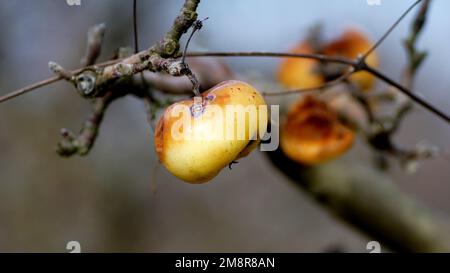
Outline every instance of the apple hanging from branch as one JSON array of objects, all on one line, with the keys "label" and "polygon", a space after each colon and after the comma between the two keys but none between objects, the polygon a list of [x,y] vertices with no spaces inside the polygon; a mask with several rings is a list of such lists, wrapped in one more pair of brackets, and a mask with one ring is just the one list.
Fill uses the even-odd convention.
[{"label": "apple hanging from branch", "polygon": [[181,101],[173,104],[166,109],[158,122],[154,136],[155,149],[160,161],[169,172],[186,182],[196,184],[203,183],[211,180],[225,167],[237,159],[245,156],[256,147],[267,129],[268,117],[266,102],[258,91],[253,87],[245,82],[231,80],[222,82],[205,92],[199,97]]}]

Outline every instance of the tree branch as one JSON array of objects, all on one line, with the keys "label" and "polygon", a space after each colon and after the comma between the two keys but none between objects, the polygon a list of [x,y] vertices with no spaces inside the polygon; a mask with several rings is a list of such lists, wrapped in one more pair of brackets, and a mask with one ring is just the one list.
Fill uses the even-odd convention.
[{"label": "tree branch", "polygon": [[333,80],[328,81],[323,84],[319,86],[307,88],[290,90],[286,91],[267,93],[269,92],[262,92],[263,97],[264,96],[274,96],[285,95],[301,93],[317,91],[324,90],[338,85],[344,82],[354,73],[354,69],[352,67],[350,70]]},{"label": "tree branch", "polygon": [[448,123],[450,123],[450,118],[447,114],[433,106],[433,105],[427,102],[417,95],[412,92],[407,88],[398,83],[389,77],[383,74],[377,70],[371,67],[367,66],[362,69],[372,74],[383,81],[399,90],[400,91],[411,99],[415,102],[434,114],[442,119]]},{"label": "tree branch", "polygon": [[81,65],[84,66],[89,66],[94,65],[101,52],[101,48],[106,28],[105,24],[101,23],[93,26],[88,30],[87,37],[87,45],[85,55],[82,59],[81,61]]},{"label": "tree branch", "polygon": [[364,59],[369,55],[384,42],[384,41],[389,35],[397,26],[406,16],[410,11],[414,9],[415,6],[419,4],[422,0],[418,0],[408,8],[394,23],[384,34],[363,56]]},{"label": "tree branch", "polygon": [[[82,95],[86,97],[98,97],[103,95],[111,86],[119,81],[130,77],[145,70],[156,72],[164,71],[173,76],[187,76],[192,79],[192,73],[188,67],[178,60],[180,45],[179,39],[192,25],[197,20],[197,14],[196,10],[200,0],[186,0],[179,14],[176,18],[171,28],[166,34],[164,38],[148,49],[133,55],[115,64],[103,68],[95,69],[87,69],[76,75],[74,79],[74,84]],[[86,80],[94,84],[82,84]]]},{"label": "tree branch", "polygon": [[[29,85],[11,92],[5,95],[0,97],[0,103],[11,99],[20,96],[29,92],[48,85],[59,81],[64,79],[63,77],[59,75],[60,76],[55,76]],[[118,60],[105,61],[107,62],[96,64],[94,68],[94,66],[85,67],[70,71],[72,74],[76,74],[88,69],[92,69],[99,68],[111,65],[121,61],[120,59],[116,59]]]},{"label": "tree branch", "polygon": [[99,131],[99,127],[103,119],[105,112],[107,108],[113,100],[117,98],[112,92],[108,92],[106,95],[100,98],[97,98],[92,101],[92,112],[89,117],[84,123],[78,136],[66,129],[61,129],[61,134],[63,138],[58,144],[56,150],[59,155],[67,157],[71,156],[75,154],[83,155],[87,155],[91,149],[94,143]]},{"label": "tree branch", "polygon": [[[194,57],[204,57],[208,56],[223,57],[290,57],[314,59],[326,62],[332,62],[344,64],[354,67],[354,72],[360,71],[362,70],[368,72],[383,81],[399,90],[415,102],[422,106],[448,123],[450,123],[450,118],[447,114],[443,112],[413,93],[407,88],[402,85],[391,78],[383,74],[376,69],[366,64],[362,58],[356,60],[352,60],[347,58],[326,56],[318,54],[300,54],[288,53],[266,52],[192,52],[187,54],[187,56]],[[280,95],[290,94],[288,92],[280,92]]]},{"label": "tree branch", "polygon": [[319,54],[297,53],[273,52],[227,52],[211,51],[209,52],[189,52],[185,55],[188,57],[250,57],[262,57],[287,58],[285,57],[294,58],[299,58],[312,59],[325,62],[337,63],[344,64],[350,66],[357,66],[357,61],[345,57],[335,56],[330,56]]},{"label": "tree branch", "polygon": [[409,196],[400,191],[393,182],[388,180],[386,176],[370,168],[352,165],[350,166],[337,163],[333,163],[315,167],[305,167],[289,159],[279,150],[266,153],[273,164],[297,184],[330,210],[341,218],[382,243],[382,245],[397,251],[418,252],[450,252],[450,230],[448,226],[444,225],[443,220]]}]

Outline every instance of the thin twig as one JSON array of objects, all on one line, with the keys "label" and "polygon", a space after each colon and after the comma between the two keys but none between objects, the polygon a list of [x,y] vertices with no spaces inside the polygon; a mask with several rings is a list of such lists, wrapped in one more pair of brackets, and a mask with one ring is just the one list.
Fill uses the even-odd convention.
[{"label": "thin twig", "polygon": [[[35,83],[24,87],[9,93],[5,95],[0,97],[0,103],[21,95],[22,95],[31,91],[48,85],[64,79],[62,76],[55,76]],[[75,74],[87,69],[97,67],[105,67],[119,62],[123,59],[119,59],[115,60],[111,60],[103,63],[97,64],[94,66],[87,67],[81,68],[71,71],[70,72],[70,73]]]},{"label": "thin twig", "polygon": [[314,91],[324,90],[340,84],[344,82],[348,77],[352,75],[355,71],[353,67],[351,67],[349,71],[335,79],[330,81],[328,81],[321,85],[316,87],[304,88],[300,89],[290,90],[278,92],[272,92],[270,93],[266,92],[262,92],[263,97],[264,96],[274,96],[285,95],[301,93],[307,92]]},{"label": "thin twig", "polygon": [[61,76],[56,76],[49,78],[33,84],[27,86],[20,89],[14,91],[1,97],[0,98],[0,102],[3,102],[13,98],[24,94],[35,89],[37,89],[58,81],[63,79],[63,77]]},{"label": "thin twig", "polygon": [[[327,62],[332,62],[346,64],[352,66],[356,63],[352,60],[346,58],[338,57],[333,57],[317,54],[302,54],[284,53],[262,52],[189,52],[185,55],[188,57],[204,57],[208,56],[225,57],[237,57],[241,56],[246,57],[258,56],[263,57],[286,57],[303,58],[314,59]],[[20,89],[10,92],[10,93],[0,97],[0,103],[24,94],[41,87],[45,86],[63,79],[62,77],[55,76],[30,85],[24,87]],[[94,65],[97,67],[106,67],[110,65],[113,65],[123,60],[124,59],[117,59]],[[76,74],[91,67],[84,67],[71,71],[72,74]]]},{"label": "thin twig", "polygon": [[294,53],[278,52],[256,52],[258,51],[250,52],[227,52],[212,51],[208,52],[189,52],[185,55],[188,57],[273,57],[277,58],[284,57],[300,58],[313,59],[320,61],[345,64],[349,66],[356,66],[357,61],[348,58],[337,56],[330,56],[319,54]]},{"label": "thin twig", "polygon": [[103,97],[94,99],[92,102],[92,111],[88,118],[84,123],[79,133],[75,134],[66,129],[62,129],[61,132],[63,139],[58,143],[56,151],[61,156],[69,157],[75,154],[78,154],[82,156],[87,155],[93,146],[99,132],[99,128],[103,119],[106,110],[112,101],[119,97],[117,93],[109,92]]},{"label": "thin twig", "polygon": [[[385,82],[396,88],[414,101],[441,118],[450,124],[450,117],[413,93],[408,89],[377,70],[367,65],[360,67],[359,60],[354,60],[342,57],[327,56],[319,54],[300,54],[276,52],[192,52],[186,54],[186,56],[193,57],[205,57],[209,56],[224,57],[284,57],[303,58],[314,59],[327,62],[332,62],[344,64],[358,68],[370,73]],[[37,88],[44,86],[62,79],[61,77],[54,77],[32,85],[23,88],[3,97],[0,97],[0,102],[7,100],[25,93]],[[116,60],[96,66],[107,66],[107,65],[119,62]],[[71,73],[76,73],[83,70],[82,69],[73,71]]]},{"label": "thin twig", "polygon": [[417,103],[428,110],[436,115],[448,123],[450,123],[450,117],[445,113],[435,107],[421,98],[417,95],[413,93],[408,89],[395,81],[389,77],[383,74],[377,70],[369,66],[366,66],[366,67],[362,69],[370,73],[375,76],[379,79],[396,88],[415,102]]},{"label": "thin twig", "polygon": [[133,0],[133,27],[134,41],[134,45],[135,53],[138,53],[139,51],[138,37],[137,22],[137,0]]},{"label": "thin twig", "polygon": [[203,21],[208,19],[208,17],[202,20],[197,20],[193,23],[192,28],[192,30],[188,38],[186,43],[182,54],[181,63],[185,68],[185,76],[189,79],[193,86],[193,92],[196,97],[200,97],[200,83],[196,75],[190,70],[188,65],[185,61],[186,57],[186,54],[192,38],[195,33],[203,27]]},{"label": "thin twig", "polygon": [[363,109],[367,117],[369,124],[372,124],[376,122],[375,114],[373,110],[369,100],[366,94],[362,92],[358,85],[348,80],[347,79],[346,84],[349,89],[352,96],[354,98],[359,102]]},{"label": "thin twig", "polygon": [[81,63],[82,66],[89,66],[94,65],[101,52],[101,48],[106,29],[106,25],[103,23],[92,26],[88,31],[87,36],[87,44],[85,54],[80,63]]},{"label": "thin twig", "polygon": [[188,38],[184,48],[181,62],[184,63],[185,63],[186,54],[192,38],[196,32],[202,28],[203,26],[203,21],[210,19],[207,16],[206,18],[202,20],[198,20],[195,22],[194,23],[192,27],[192,30]]},{"label": "thin twig", "polygon": [[[361,59],[353,60],[347,58],[328,56],[317,54],[299,54],[291,53],[269,52],[191,52],[186,55],[190,57],[204,57],[208,56],[225,57],[290,57],[314,59],[327,62],[332,62],[346,64],[355,68],[355,72],[359,70],[363,70],[370,73],[383,81],[396,88],[417,103],[438,116],[450,124],[450,117],[445,113],[436,108],[413,93],[408,89],[369,65],[360,62]],[[280,92],[280,96],[286,93],[284,92]]]},{"label": "thin twig", "polygon": [[406,16],[415,6],[419,4],[422,0],[418,0],[408,8],[395,22],[384,34],[372,47],[372,48],[367,51],[363,56],[364,59],[369,55],[377,48],[381,45],[381,44],[397,26]]}]

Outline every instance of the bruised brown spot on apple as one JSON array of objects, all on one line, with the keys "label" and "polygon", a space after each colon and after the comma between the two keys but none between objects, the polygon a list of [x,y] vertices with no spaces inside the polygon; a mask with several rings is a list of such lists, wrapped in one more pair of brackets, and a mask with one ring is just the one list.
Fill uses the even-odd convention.
[{"label": "bruised brown spot on apple", "polygon": [[[212,104],[217,105],[222,105],[228,101],[230,100],[231,95],[229,94],[221,94],[223,93],[217,94],[218,93],[209,94],[207,93],[208,97],[210,95],[214,95],[214,101],[213,99]],[[212,93],[211,91],[210,93]]]},{"label": "bruised brown spot on apple", "polygon": [[157,124],[155,131],[154,138],[155,149],[157,153],[160,160],[161,160],[162,155],[164,148],[164,139],[163,141],[164,133],[164,123],[163,119],[160,119]]}]

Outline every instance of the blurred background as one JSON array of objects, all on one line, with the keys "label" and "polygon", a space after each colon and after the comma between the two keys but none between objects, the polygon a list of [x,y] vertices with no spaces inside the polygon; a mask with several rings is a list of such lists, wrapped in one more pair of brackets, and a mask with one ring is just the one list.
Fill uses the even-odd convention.
[{"label": "blurred background", "polygon": [[[275,169],[261,152],[253,153],[230,170],[225,169],[211,182],[201,186],[187,184],[170,175],[157,161],[154,151],[152,131],[147,122],[143,103],[131,97],[116,101],[108,110],[95,146],[87,157],[60,158],[54,151],[62,126],[77,131],[90,110],[88,102],[79,97],[71,85],[61,81],[0,105],[0,252],[65,252],[66,242],[74,240],[79,241],[84,252],[172,252],[176,251],[257,252],[320,252],[338,248],[344,251],[365,252],[366,243],[371,239],[334,217]],[[53,60],[68,68],[77,68],[85,50],[86,32],[89,27],[100,22],[106,23],[107,31],[100,61],[109,59],[116,48],[133,44],[132,0],[81,0],[81,6],[68,6],[65,0],[0,0],[0,95],[50,76],[47,66],[48,61]],[[200,18],[209,17],[203,29],[195,37],[191,49],[238,51],[285,51],[304,37],[311,25],[322,21],[326,35],[334,36],[347,26],[356,26],[364,30],[373,40],[380,36],[413,1],[409,0],[395,1],[381,0],[381,6],[369,6],[365,0],[268,1],[250,0],[207,1],[203,0],[198,11]],[[430,52],[416,79],[416,90],[429,102],[447,112],[450,107],[450,53],[450,39],[445,38],[450,24],[450,1],[436,0],[432,3],[429,20],[419,45]],[[394,164],[389,174],[401,188],[437,211],[450,215],[450,171],[448,159],[441,157],[423,162],[415,175],[406,173]],[[417,106],[404,123],[396,139],[403,146],[412,146],[423,141],[435,145],[445,152],[450,152],[450,129],[447,124]],[[138,16],[140,48],[145,48],[160,39],[172,22],[182,4],[182,0],[139,0]],[[398,79],[406,60],[401,41],[407,35],[411,13],[379,49],[382,71]],[[279,60],[263,58],[235,58],[226,60],[234,71],[254,82],[272,82]],[[358,164],[370,164],[371,155],[361,141],[342,159]]]}]

